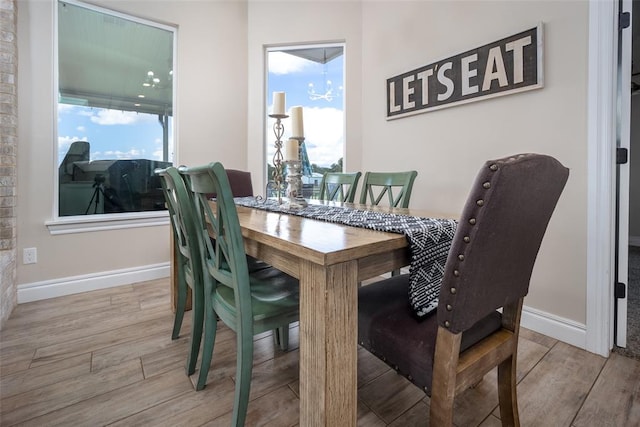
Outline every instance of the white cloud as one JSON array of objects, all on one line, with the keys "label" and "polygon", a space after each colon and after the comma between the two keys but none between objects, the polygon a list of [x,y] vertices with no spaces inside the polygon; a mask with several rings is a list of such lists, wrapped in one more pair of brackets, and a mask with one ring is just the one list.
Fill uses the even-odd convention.
[{"label": "white cloud", "polygon": [[144,114],[139,114],[135,112],[99,109],[96,114],[91,114],[91,122],[101,125],[128,125],[146,121],[155,120],[155,116]]},{"label": "white cloud", "polygon": [[[304,107],[303,115],[305,142],[310,163],[325,167],[330,166],[338,161],[343,156],[344,138],[343,134],[344,130],[344,116],[343,111],[329,107],[322,108],[318,107]],[[274,136],[271,130],[274,122],[270,120],[267,125],[269,130],[269,143],[267,149],[267,161],[272,164],[275,151],[274,144]],[[291,124],[285,121],[285,134],[282,139],[283,141],[289,138]]]},{"label": "white cloud", "polygon": [[101,151],[91,152],[91,160],[100,160],[107,159],[111,160],[118,159],[133,159],[140,158],[144,157],[145,150],[135,149],[137,148],[133,148],[127,151],[116,150],[100,152]]},{"label": "white cloud", "polygon": [[303,71],[308,66],[313,64],[310,61],[284,52],[269,52],[269,72],[278,75],[282,75],[295,73]]},{"label": "white cloud", "polygon": [[155,149],[152,153],[151,159],[162,161],[163,159],[163,140],[160,138],[156,138],[154,141]]},{"label": "white cloud", "polygon": [[58,107],[58,112],[61,113],[65,113],[70,111],[74,109],[75,107],[74,105],[66,104],[60,104],[59,102]]},{"label": "white cloud", "polygon": [[81,137],[75,136],[58,136],[58,157],[59,161],[62,161],[70,146],[74,141],[88,141],[86,136]]},{"label": "white cloud", "polygon": [[163,150],[161,149],[157,150],[155,150],[152,154],[152,155],[151,159],[155,160],[162,161],[163,157]]},{"label": "white cloud", "polygon": [[86,130],[85,126],[79,126],[75,129],[79,132],[85,132]]},{"label": "white cloud", "polygon": [[342,111],[334,108],[329,108],[305,107],[303,111],[305,142],[310,162],[325,167],[337,162],[339,158],[343,157],[344,129],[344,115]]}]

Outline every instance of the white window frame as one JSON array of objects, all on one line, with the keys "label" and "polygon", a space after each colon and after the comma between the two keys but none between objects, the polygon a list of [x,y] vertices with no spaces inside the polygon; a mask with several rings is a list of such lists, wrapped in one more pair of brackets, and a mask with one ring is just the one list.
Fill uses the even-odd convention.
[{"label": "white window frame", "polygon": [[[54,60],[53,79],[54,102],[53,115],[54,148],[52,158],[54,174],[53,185],[53,196],[52,219],[44,222],[51,235],[79,233],[120,229],[169,225],[168,211],[148,211],[121,213],[97,214],[86,216],[59,216],[59,189],[57,149],[58,145],[58,95],[59,85],[58,62],[59,58],[58,33],[58,15],[59,1],[55,0],[53,11],[54,16],[53,53]],[[64,2],[102,13],[162,29],[173,33],[173,65],[174,75],[177,75],[177,60],[178,28],[124,13],[86,3],[76,0],[64,0]],[[177,89],[177,78],[173,82],[172,104],[173,116],[172,134],[175,154],[173,160],[173,164],[179,164],[177,160],[177,107],[176,99]]]},{"label": "white window frame", "polygon": [[[292,43],[264,46],[263,56],[264,66],[264,75],[263,104],[266,108],[267,101],[269,94],[269,53],[273,52],[302,49],[307,49],[329,47],[342,47],[344,59],[342,72],[343,80],[342,98],[343,118],[343,127],[342,131],[343,139],[342,153],[341,156],[343,160],[343,172],[346,167],[346,94],[348,89],[346,84],[347,48],[345,40],[338,40],[313,43],[296,44]],[[267,146],[275,142],[275,136],[270,126],[268,126],[268,117],[269,111],[267,111],[263,128],[263,142],[262,146],[263,154],[263,160],[262,164],[263,172],[262,177],[264,184],[262,190],[266,192],[266,186],[270,179],[268,175],[268,165],[271,159],[268,154]],[[291,107],[287,100],[287,109]]]}]

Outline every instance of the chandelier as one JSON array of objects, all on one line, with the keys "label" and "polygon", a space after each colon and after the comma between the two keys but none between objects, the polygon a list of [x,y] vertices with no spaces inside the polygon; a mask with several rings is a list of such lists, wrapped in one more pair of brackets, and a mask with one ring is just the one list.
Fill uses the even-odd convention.
[{"label": "chandelier", "polygon": [[316,92],[315,88],[313,83],[309,83],[308,87],[308,91],[309,97],[312,101],[323,99],[330,103],[335,97],[339,97],[342,91],[342,86],[339,87],[335,94],[334,92],[331,80],[325,80],[324,92]]},{"label": "chandelier", "polygon": [[314,101],[319,100],[327,100],[325,101],[330,102],[335,98],[340,96],[343,89],[340,85],[335,92],[331,80],[327,79],[328,66],[327,62],[333,58],[327,58],[327,49],[323,49],[323,57],[317,62],[321,62],[323,65],[323,90],[317,92],[313,82],[308,84],[308,93],[310,100]]}]

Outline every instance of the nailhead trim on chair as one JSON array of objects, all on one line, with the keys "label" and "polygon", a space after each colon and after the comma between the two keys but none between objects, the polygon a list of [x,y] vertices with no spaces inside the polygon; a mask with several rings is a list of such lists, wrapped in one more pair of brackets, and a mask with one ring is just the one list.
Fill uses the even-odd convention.
[{"label": "nailhead trim on chair", "polygon": [[[465,254],[462,253],[457,255],[458,263],[454,268],[452,273],[455,278],[459,278],[461,275],[461,267],[460,263],[465,260]],[[467,220],[467,223],[472,227],[476,225],[477,221],[477,213]],[[476,202],[477,208],[482,208],[485,204],[485,198],[479,198]],[[482,185],[483,190],[489,190],[491,187],[491,181],[485,181]],[[488,167],[493,172],[497,171],[499,167],[495,162]],[[446,305],[446,312],[452,312],[454,301]],[[450,289],[450,294],[454,296],[457,294],[457,288],[453,285]],[[462,240],[466,243],[470,243],[471,239],[470,235],[465,235]],[[444,320],[444,327],[450,328],[451,324],[450,320]]]},{"label": "nailhead trim on chair", "polygon": [[[460,224],[468,224],[468,229],[464,230],[466,233],[463,238],[464,243],[470,243],[473,235],[472,227],[477,224],[477,219],[481,209],[488,201],[489,194],[485,193],[476,200],[477,211],[473,212],[470,218],[465,221],[461,221]],[[501,164],[506,164],[531,155],[532,154],[521,154],[516,157],[511,157],[507,159],[496,160],[487,167],[491,172],[495,172],[499,170]],[[462,274],[462,267],[461,262],[465,260],[464,252],[457,255],[457,264],[453,267],[452,274],[458,280]],[[446,304],[446,312],[451,313],[454,307],[457,290],[456,286],[450,286],[450,298],[455,299]],[[483,190],[487,191],[492,189],[492,181],[494,174],[481,184]],[[445,320],[443,326],[447,328],[451,327],[451,317]]]}]

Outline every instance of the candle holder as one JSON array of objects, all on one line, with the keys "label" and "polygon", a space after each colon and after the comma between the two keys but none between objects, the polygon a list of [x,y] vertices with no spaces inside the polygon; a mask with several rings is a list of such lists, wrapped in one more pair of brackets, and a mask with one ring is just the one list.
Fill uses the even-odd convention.
[{"label": "candle holder", "polygon": [[311,171],[311,166],[307,154],[306,148],[304,145],[305,137],[301,136],[294,136],[289,138],[298,140],[298,149],[299,155],[298,157],[302,164],[301,169],[301,174],[311,176],[312,172]]},{"label": "candle holder", "polygon": [[274,170],[272,176],[274,181],[278,204],[282,204],[283,170],[282,140],[281,139],[284,133],[284,126],[281,121],[282,119],[290,117],[285,114],[270,114],[269,117],[277,119],[273,126],[273,130],[276,138],[275,145],[276,151],[273,158]]},{"label": "candle holder", "polygon": [[307,206],[307,203],[303,196],[303,189],[301,177],[301,160],[287,160],[285,162],[287,166],[287,193],[288,201],[285,207],[292,209],[299,209]]}]

